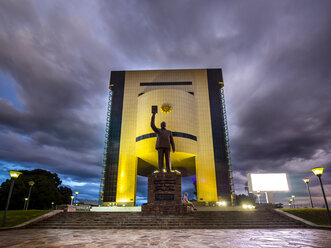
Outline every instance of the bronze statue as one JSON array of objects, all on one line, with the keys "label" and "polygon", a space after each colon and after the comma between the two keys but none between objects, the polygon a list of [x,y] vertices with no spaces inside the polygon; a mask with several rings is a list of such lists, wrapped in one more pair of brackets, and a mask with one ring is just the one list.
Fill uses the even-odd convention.
[{"label": "bronze statue", "polygon": [[166,170],[167,172],[171,172],[171,167],[170,148],[170,144],[172,147],[173,152],[175,152],[175,146],[173,138],[172,132],[166,129],[166,123],[164,122],[161,123],[161,129],[157,128],[155,125],[155,116],[157,112],[157,106],[152,106],[152,110],[151,127],[157,135],[157,140],[155,148],[158,150],[158,164],[159,172],[163,172],[163,162],[165,157],[166,163]]}]

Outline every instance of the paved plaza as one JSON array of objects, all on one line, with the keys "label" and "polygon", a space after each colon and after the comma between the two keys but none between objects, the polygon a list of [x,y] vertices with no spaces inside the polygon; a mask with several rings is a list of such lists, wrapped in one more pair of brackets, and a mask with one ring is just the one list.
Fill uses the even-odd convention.
[{"label": "paved plaza", "polygon": [[233,248],[248,247],[256,248],[265,247],[273,247],[277,248],[284,247],[320,247],[327,248],[331,247],[331,232],[328,230],[306,229],[229,229],[207,230],[192,229],[190,230],[101,230],[95,229],[85,230],[63,229],[22,229],[20,230],[14,230],[0,231],[0,247],[22,247],[26,248],[31,247],[35,248],[56,247],[132,247],[168,247],[172,248],[189,247],[235,247]]}]

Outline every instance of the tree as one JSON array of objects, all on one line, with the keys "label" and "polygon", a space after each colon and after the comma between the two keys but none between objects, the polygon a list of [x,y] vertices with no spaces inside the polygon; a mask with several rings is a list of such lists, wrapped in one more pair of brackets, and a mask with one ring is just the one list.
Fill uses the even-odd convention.
[{"label": "tree", "polygon": [[[24,203],[24,198],[28,197],[29,187],[28,181],[34,181],[35,183],[31,190],[31,194],[29,204],[29,209],[49,209],[53,203],[57,205],[62,204],[66,204],[70,203],[70,197],[72,193],[71,189],[66,187],[60,186],[62,182],[56,173],[52,173],[48,171],[40,169],[30,171],[22,170],[21,171],[23,174],[15,180],[15,184],[12,195],[9,208],[12,209],[23,209]],[[10,180],[7,180],[1,184],[0,191],[0,209],[4,209],[7,200],[10,184]]]},{"label": "tree", "polygon": [[256,198],[257,197],[253,194],[245,195],[246,194],[242,194],[238,195],[235,195],[235,205],[251,204],[255,204]]}]

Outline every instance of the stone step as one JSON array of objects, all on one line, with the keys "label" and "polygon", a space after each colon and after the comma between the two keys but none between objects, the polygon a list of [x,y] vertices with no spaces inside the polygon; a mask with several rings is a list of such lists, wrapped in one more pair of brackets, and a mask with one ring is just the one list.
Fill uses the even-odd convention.
[{"label": "stone step", "polygon": [[119,213],[81,212],[69,212],[61,213],[43,221],[29,225],[28,228],[44,228],[83,229],[177,229],[220,229],[243,228],[301,228],[306,226],[300,222],[295,221],[274,211],[259,211],[250,212],[246,211],[202,212],[195,212],[185,215],[177,215],[157,216],[149,215],[145,216],[138,212],[132,213],[127,213],[123,212]]},{"label": "stone step", "polygon": [[[235,220],[229,219],[209,219],[211,220],[200,218],[202,219],[170,219],[172,220],[166,219],[116,219],[94,220],[76,220],[72,219],[64,220],[51,220],[53,219],[46,220],[43,222],[64,223],[68,222],[83,223],[88,223],[92,222],[99,223],[103,223],[110,222],[108,223],[125,222],[152,222],[150,223],[159,222],[172,222],[179,223],[204,222],[235,222],[267,222],[271,221],[274,222],[281,221],[285,221],[282,218],[278,219],[277,218],[273,219],[233,219]],[[287,222],[288,220],[285,219]]]},{"label": "stone step", "polygon": [[202,226],[182,226],[178,227],[161,225],[155,226],[148,225],[146,226],[142,225],[126,226],[76,226],[78,225],[70,226],[66,226],[64,227],[56,225],[57,226],[33,226],[29,228],[40,229],[254,229],[259,229],[272,228],[276,229],[285,228],[306,228],[306,226],[298,225],[242,225],[238,224],[238,225],[213,226],[208,225]]},{"label": "stone step", "polygon": [[139,227],[143,229],[146,228],[164,228],[166,227],[172,229],[206,229],[225,228],[234,227],[234,226],[238,227],[240,226],[248,228],[255,227],[266,227],[264,228],[278,227],[280,226],[284,228],[290,227],[294,227],[301,228],[302,226],[303,225],[289,224],[267,224],[269,225],[263,224],[244,224],[246,225],[238,224],[216,225],[207,224],[203,225],[175,225],[177,226],[171,225],[159,225],[161,224],[156,225],[134,224],[130,225],[126,224],[124,225],[37,225],[32,227],[35,228],[61,228],[65,229],[66,228],[68,229],[74,227],[79,228],[83,228],[87,227],[92,229],[97,227],[98,228],[115,228],[113,229],[120,228],[139,228]]},{"label": "stone step", "polygon": [[[194,224],[176,223],[176,226],[206,226],[204,225],[213,226],[217,226],[238,225],[287,225],[298,225],[297,223],[285,222],[280,222],[276,223],[204,223]],[[101,224],[91,223],[88,225],[78,225],[75,223],[66,223],[59,226],[135,226],[135,225],[140,226],[174,226],[174,224],[172,223],[131,223]],[[42,223],[44,224],[34,225],[37,226],[58,226],[60,225],[57,223]]]}]

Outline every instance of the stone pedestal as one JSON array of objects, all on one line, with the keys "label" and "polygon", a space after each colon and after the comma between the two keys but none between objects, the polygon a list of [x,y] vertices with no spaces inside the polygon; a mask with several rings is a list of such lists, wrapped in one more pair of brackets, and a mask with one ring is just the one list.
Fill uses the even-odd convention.
[{"label": "stone pedestal", "polygon": [[148,203],[143,205],[142,206],[142,214],[153,214],[157,215],[178,214],[182,214],[187,213],[187,206],[182,205],[181,193],[181,175],[174,172],[166,172],[161,173],[157,173],[153,174],[148,177]]}]

